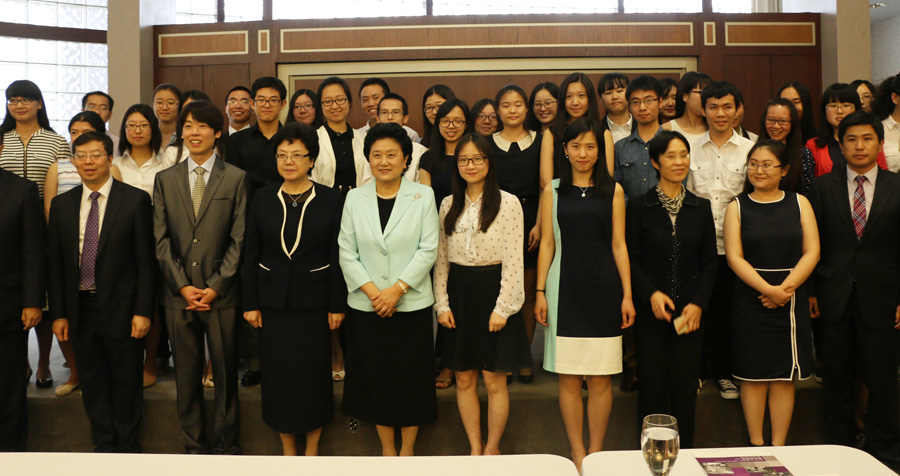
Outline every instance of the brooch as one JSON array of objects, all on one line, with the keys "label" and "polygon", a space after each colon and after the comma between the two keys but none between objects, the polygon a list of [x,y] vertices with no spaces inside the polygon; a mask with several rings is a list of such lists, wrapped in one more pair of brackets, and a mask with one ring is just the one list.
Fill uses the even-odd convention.
[{"label": "brooch", "polygon": [[413,201],[417,200],[417,199],[421,198],[421,194],[419,193],[415,193],[414,196]]}]

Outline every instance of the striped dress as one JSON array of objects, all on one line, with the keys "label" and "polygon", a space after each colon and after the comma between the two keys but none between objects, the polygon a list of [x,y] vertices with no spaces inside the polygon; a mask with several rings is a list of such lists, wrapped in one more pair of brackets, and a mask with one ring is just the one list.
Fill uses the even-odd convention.
[{"label": "striped dress", "polygon": [[70,158],[71,154],[66,139],[52,131],[41,128],[32,135],[26,147],[15,129],[4,134],[4,146],[0,158],[0,167],[8,171],[37,183],[42,198],[46,174],[50,166],[59,160]]},{"label": "striped dress", "polygon": [[57,164],[57,187],[56,196],[74,188],[82,183],[81,179],[76,168],[70,159],[60,159]]}]

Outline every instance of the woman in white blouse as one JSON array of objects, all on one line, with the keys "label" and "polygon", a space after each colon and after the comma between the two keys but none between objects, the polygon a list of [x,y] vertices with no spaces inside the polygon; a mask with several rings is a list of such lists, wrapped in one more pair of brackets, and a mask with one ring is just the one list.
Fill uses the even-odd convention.
[{"label": "woman in white blouse", "polygon": [[[460,140],[455,154],[458,170],[454,180],[452,194],[443,200],[440,209],[441,229],[434,283],[438,323],[449,329],[443,342],[443,358],[445,365],[456,373],[458,407],[470,443],[472,455],[499,455],[499,444],[507,421],[509,405],[506,374],[516,368],[529,366],[532,362],[516,362],[516,340],[528,342],[520,310],[524,302],[523,213],[518,198],[500,190],[490,145],[485,137],[471,133]],[[488,436],[486,444],[482,441],[479,402],[476,390],[479,369],[483,375],[488,394]]]}]

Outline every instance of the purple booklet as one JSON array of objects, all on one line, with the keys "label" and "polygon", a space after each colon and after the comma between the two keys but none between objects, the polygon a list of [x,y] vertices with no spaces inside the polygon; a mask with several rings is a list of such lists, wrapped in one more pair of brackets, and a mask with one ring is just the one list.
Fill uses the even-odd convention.
[{"label": "purple booklet", "polygon": [[773,456],[746,456],[738,457],[695,458],[708,475],[754,475],[777,476],[792,476],[792,474],[778,459]]}]

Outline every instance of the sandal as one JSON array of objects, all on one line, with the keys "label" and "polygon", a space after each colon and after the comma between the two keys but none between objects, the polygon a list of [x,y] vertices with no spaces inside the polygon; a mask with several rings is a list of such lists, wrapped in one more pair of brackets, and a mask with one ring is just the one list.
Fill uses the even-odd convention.
[{"label": "sandal", "polygon": [[[445,389],[449,388],[455,384],[455,373],[451,370],[445,368],[441,372],[435,379],[435,389]],[[450,372],[450,377],[445,376],[445,372]]]},{"label": "sandal", "polygon": [[346,374],[345,370],[341,370],[339,371],[332,371],[332,378],[334,382],[340,382],[344,380],[346,375]]}]

